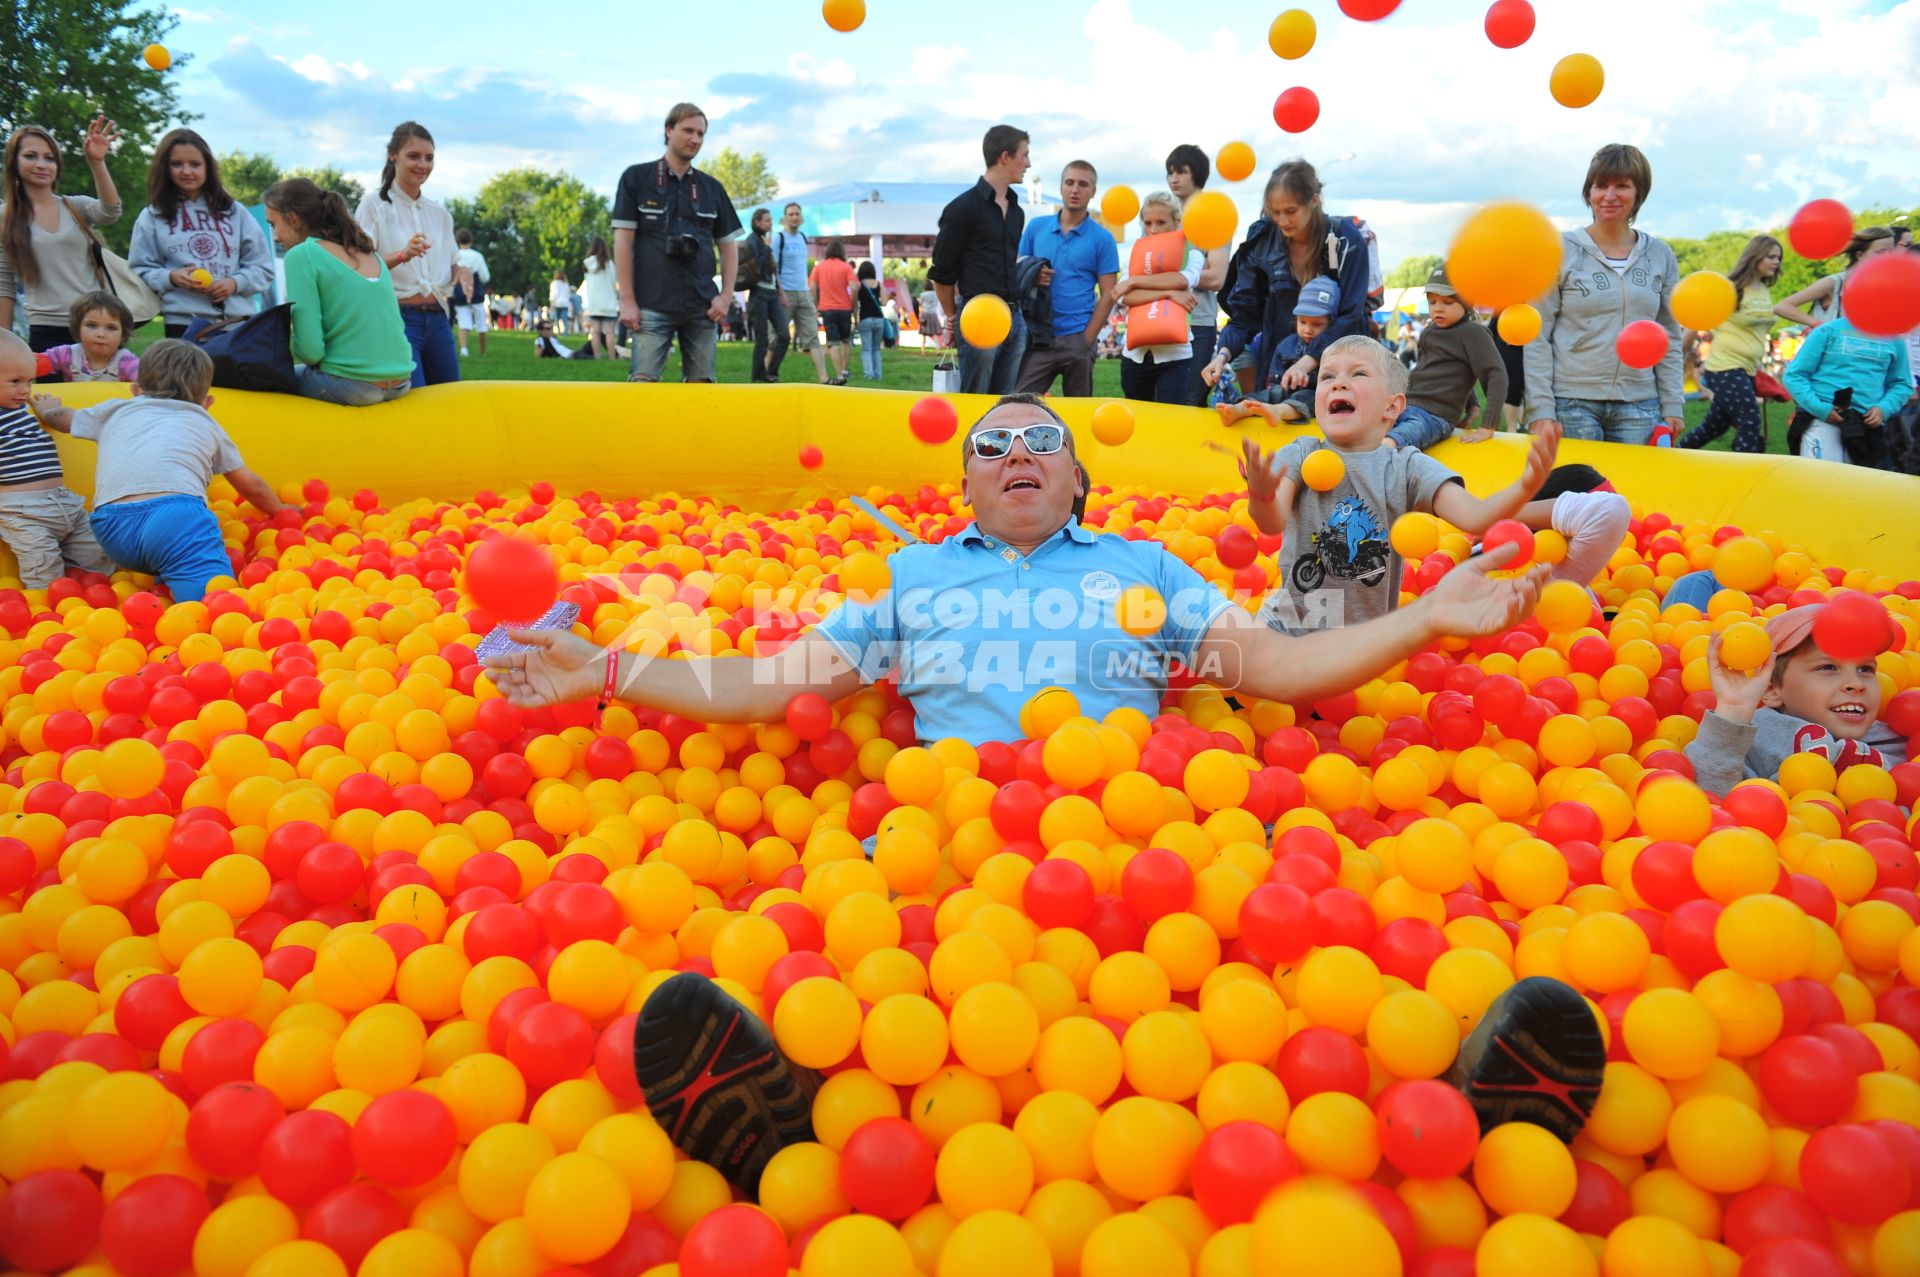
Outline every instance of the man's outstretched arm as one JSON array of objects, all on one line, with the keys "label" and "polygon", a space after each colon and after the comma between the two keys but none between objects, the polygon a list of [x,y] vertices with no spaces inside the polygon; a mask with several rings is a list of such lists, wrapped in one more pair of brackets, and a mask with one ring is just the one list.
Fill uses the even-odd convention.
[{"label": "man's outstretched arm", "polygon": [[[619,653],[613,682],[615,698],[705,722],[748,723],[779,720],[792,698],[813,691],[834,702],[854,693],[867,682],[830,642],[808,633],[773,655],[758,657],[649,658],[626,652]],[[489,675],[511,703],[525,708],[599,697],[606,685],[608,651],[568,631],[511,631],[514,639],[528,649],[487,659]]]},{"label": "man's outstretched arm", "polygon": [[1517,546],[1502,546],[1495,554],[1479,556],[1448,573],[1433,591],[1408,605],[1364,624],[1293,637],[1268,628],[1237,607],[1224,611],[1204,638],[1197,656],[1201,667],[1239,672],[1231,689],[1270,700],[1300,705],[1352,691],[1440,637],[1477,637],[1501,632],[1529,615],[1551,570],[1539,564],[1520,577],[1496,579],[1487,574],[1518,554]]}]

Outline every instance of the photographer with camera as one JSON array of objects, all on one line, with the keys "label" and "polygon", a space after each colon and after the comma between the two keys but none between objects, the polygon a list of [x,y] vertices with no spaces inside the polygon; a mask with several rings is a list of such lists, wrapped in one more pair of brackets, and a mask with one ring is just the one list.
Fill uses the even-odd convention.
[{"label": "photographer with camera", "polygon": [[[666,117],[665,154],[654,162],[630,166],[619,179],[612,211],[617,277],[628,285],[621,302],[621,319],[634,334],[629,381],[657,382],[676,335],[681,347],[683,382],[714,382],[718,324],[727,318],[737,270],[739,219],[720,181],[692,167],[709,125],[703,111],[690,103],[675,105]],[[719,260],[719,287],[714,282],[716,248]]]}]

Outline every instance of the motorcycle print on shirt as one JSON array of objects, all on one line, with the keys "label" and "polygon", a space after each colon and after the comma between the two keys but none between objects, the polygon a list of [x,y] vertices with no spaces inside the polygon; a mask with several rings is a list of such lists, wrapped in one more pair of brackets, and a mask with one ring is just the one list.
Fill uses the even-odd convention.
[{"label": "motorcycle print on shirt", "polygon": [[1342,580],[1357,580],[1362,586],[1376,586],[1386,578],[1392,552],[1386,529],[1371,509],[1357,497],[1347,497],[1336,504],[1323,529],[1311,535],[1311,550],[1303,554],[1293,563],[1292,588],[1303,593],[1316,590],[1329,575]]}]

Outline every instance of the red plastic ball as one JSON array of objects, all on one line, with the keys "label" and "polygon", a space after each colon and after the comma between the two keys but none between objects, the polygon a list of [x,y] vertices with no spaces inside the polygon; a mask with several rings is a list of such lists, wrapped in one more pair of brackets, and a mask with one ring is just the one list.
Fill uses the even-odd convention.
[{"label": "red plastic ball", "polygon": [[1800,1167],[1804,1189],[1815,1205],[1831,1217],[1853,1224],[1876,1225],[1905,1207],[1912,1184],[1905,1158],[1877,1131],[1862,1125],[1832,1126],[1815,1132],[1802,1151]]},{"label": "red plastic ball", "polygon": [[1121,895],[1128,908],[1144,922],[1149,924],[1167,915],[1185,911],[1193,900],[1194,884],[1192,870],[1185,860],[1173,852],[1156,848],[1150,848],[1132,856],[1122,874]]},{"label": "red plastic ball", "polygon": [[881,1117],[866,1121],[849,1136],[840,1155],[840,1183],[849,1203],[858,1211],[897,1223],[927,1204],[935,1185],[935,1153],[929,1138],[912,1123],[900,1118]]},{"label": "red plastic ball", "polygon": [[815,445],[810,444],[802,446],[799,450],[797,459],[800,465],[807,470],[817,469],[824,463],[824,455],[821,449]]},{"label": "red plastic ball", "polygon": [[1782,1185],[1762,1184],[1736,1195],[1728,1202],[1723,1223],[1723,1231],[1727,1245],[1744,1254],[1775,1238],[1798,1237],[1824,1246],[1832,1244],[1832,1230],[1828,1220],[1804,1193]]},{"label": "red plastic ball", "polygon": [[414,1089],[400,1089],[376,1097],[362,1112],[352,1127],[352,1149],[360,1172],[368,1178],[393,1187],[406,1188],[422,1185],[438,1175],[452,1158],[456,1144],[455,1121],[444,1103],[435,1096]]},{"label": "red plastic ball", "polygon": [[593,1066],[595,1074],[616,1100],[629,1107],[639,1105],[645,1098],[635,1075],[634,1044],[638,1013],[628,1013],[613,1020],[602,1030],[596,1043]]},{"label": "red plastic ball", "polygon": [[183,1176],[163,1174],[143,1177],[126,1186],[105,1208],[100,1227],[101,1251],[116,1270],[126,1277],[169,1277],[190,1267],[194,1237],[211,1209],[206,1190]]},{"label": "red plastic ball", "polygon": [[1920,324],[1920,258],[1911,252],[1894,251],[1878,254],[1859,263],[1848,272],[1842,298],[1842,309],[1847,319],[1862,332],[1876,337],[1900,337]]},{"label": "red plastic ball", "polygon": [[1512,559],[1502,564],[1502,571],[1523,567],[1532,561],[1535,551],[1535,538],[1532,530],[1518,520],[1504,519],[1496,522],[1489,527],[1482,541],[1484,551],[1490,555],[1503,546],[1510,544],[1518,547],[1518,552]]},{"label": "red plastic ball", "polygon": [[288,1114],[269,1131],[259,1150],[259,1176],[270,1193],[292,1207],[310,1206],[328,1193],[350,1182],[355,1171],[352,1147],[352,1128],[333,1112],[315,1109]]},{"label": "red plastic ball", "polygon": [[335,1190],[310,1207],[302,1223],[302,1238],[319,1242],[334,1251],[345,1263],[349,1271],[355,1271],[369,1250],[384,1237],[407,1227],[409,1214],[392,1195],[376,1184],[356,1182]]},{"label": "red plastic ball", "polygon": [[1870,596],[1858,591],[1847,590],[1836,592],[1820,609],[1814,620],[1812,636],[1817,647],[1827,655],[1841,662],[1871,661],[1886,649],[1894,637],[1892,623],[1885,608]]},{"label": "red plastic ball", "polygon": [[531,1090],[539,1091],[579,1075],[591,1065],[595,1042],[591,1025],[579,1011],[562,1003],[544,1002],[526,1011],[513,1024],[507,1035],[504,1054],[521,1072]]},{"label": "red plastic ball", "polygon": [[1025,910],[1034,923],[1044,929],[1059,927],[1080,927],[1091,915],[1096,901],[1092,879],[1081,865],[1066,859],[1050,859],[1034,867],[1025,881],[1022,900]]},{"label": "red plastic ball", "polygon": [[909,411],[909,428],[921,442],[933,445],[944,443],[951,439],[958,430],[957,411],[951,402],[941,397],[930,395],[917,399]]},{"label": "red plastic ball", "polygon": [[1256,956],[1269,963],[1280,963],[1301,958],[1313,946],[1313,914],[1311,897],[1299,887],[1282,883],[1267,883],[1257,887],[1243,901],[1239,917],[1241,937]]},{"label": "red plastic ball", "polygon": [[1295,1103],[1313,1094],[1336,1091],[1362,1098],[1367,1094],[1370,1072],[1365,1051],[1355,1040],[1331,1028],[1314,1025],[1290,1036],[1281,1048],[1275,1069],[1290,1099]]},{"label": "red plastic ball", "polygon": [[1249,1222],[1271,1189],[1300,1173],[1300,1164],[1279,1133],[1265,1124],[1249,1121],[1230,1121],[1209,1132],[1194,1152],[1191,1175],[1194,1198],[1218,1227]]},{"label": "red plastic ball", "polygon": [[681,1277],[787,1277],[789,1246],[778,1222],[755,1206],[737,1204],[722,1207],[705,1216],[688,1231],[682,1244],[679,1260]]},{"label": "red plastic ball", "polygon": [[1320,104],[1316,94],[1305,87],[1296,86],[1284,90],[1276,99],[1273,109],[1273,117],[1277,125],[1286,132],[1300,133],[1309,129],[1316,123],[1320,113]]},{"label": "red plastic ball", "polygon": [[1504,49],[1515,48],[1525,43],[1533,34],[1535,27],[1535,12],[1527,0],[1495,0],[1485,15],[1484,27],[1489,40],[1497,47]]},{"label": "red plastic ball", "polygon": [[1573,1202],[1560,1217],[1560,1221],[1580,1232],[1604,1237],[1632,1213],[1631,1201],[1626,1189],[1612,1172],[1584,1159],[1576,1159],[1576,1188]]},{"label": "red plastic ball", "polygon": [[1822,1038],[1805,1034],[1779,1039],[1762,1055],[1757,1076],[1763,1095],[1788,1121],[1805,1126],[1823,1126],[1843,1119],[1858,1097],[1859,1075],[1836,1046]]},{"label": "red plastic ball", "polygon": [[482,610],[497,618],[524,622],[539,619],[553,604],[560,589],[557,569],[545,548],[523,538],[502,536],[483,541],[470,552],[466,565],[467,591]]},{"label": "red plastic ball", "polygon": [[72,1170],[56,1169],[27,1174],[0,1195],[0,1256],[14,1269],[48,1274],[75,1265],[93,1249],[101,1227],[103,1211],[100,1189],[88,1177]]},{"label": "red plastic ball", "polygon": [[1740,1277],[1848,1277],[1848,1270],[1832,1249],[1798,1237],[1788,1237],[1763,1242],[1747,1253],[1739,1269]]},{"label": "red plastic ball", "polygon": [[[1788,239],[1796,253],[1815,262],[1840,254],[1853,236],[1853,216],[1846,206],[1835,200],[1822,198],[1809,201],[1795,213],[1788,226]],[[1849,278],[1848,287],[1854,282]]]},{"label": "red plastic ball", "polygon": [[1378,21],[1388,16],[1398,8],[1400,0],[1339,0],[1339,8],[1347,17],[1360,21]]},{"label": "red plastic ball", "polygon": [[1438,1081],[1410,1080],[1393,1084],[1382,1093],[1375,1105],[1381,1150],[1388,1161],[1405,1175],[1420,1178],[1438,1178],[1460,1174],[1472,1161],[1479,1139],[1479,1123],[1470,1103],[1458,1090]]},{"label": "red plastic ball", "polygon": [[181,1071],[194,1095],[201,1095],[224,1083],[251,1081],[253,1074],[254,1059],[267,1037],[257,1025],[245,1019],[232,1018],[215,1021],[200,1029],[187,1044],[181,1060]]},{"label": "red plastic ball", "polygon": [[1253,564],[1258,554],[1258,547],[1254,535],[1238,524],[1229,524],[1215,539],[1215,555],[1219,562],[1227,568],[1238,570]]},{"label": "red plastic ball", "polygon": [[157,1051],[173,1029],[195,1014],[180,992],[176,977],[169,974],[156,974],[143,977],[127,986],[114,1006],[114,1024],[120,1034],[140,1050]]},{"label": "red plastic ball", "polygon": [[245,1080],[219,1085],[201,1096],[190,1111],[186,1132],[186,1147],[198,1165],[221,1179],[239,1180],[257,1172],[264,1140],[287,1114],[277,1097],[265,1087]]},{"label": "red plastic ball", "polygon": [[1652,368],[1664,359],[1672,341],[1667,330],[1655,320],[1639,320],[1624,326],[1616,339],[1616,353],[1620,361],[1630,367],[1641,369]]}]

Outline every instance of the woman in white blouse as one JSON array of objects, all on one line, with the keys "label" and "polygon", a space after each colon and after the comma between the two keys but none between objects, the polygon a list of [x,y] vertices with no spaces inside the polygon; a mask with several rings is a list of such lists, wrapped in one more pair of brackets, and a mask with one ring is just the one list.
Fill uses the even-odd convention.
[{"label": "woman in white blouse", "polygon": [[355,217],[375,243],[377,253],[388,266],[414,360],[413,387],[460,381],[457,347],[447,307],[452,291],[453,259],[456,249],[454,224],[446,209],[420,192],[433,170],[435,155],[433,136],[420,124],[410,121],[398,125],[390,140],[380,186],[362,200]]},{"label": "woman in white blouse", "polygon": [[563,268],[556,268],[549,286],[549,305],[553,313],[555,326],[563,334],[570,332],[571,328],[570,319],[573,291]]}]

